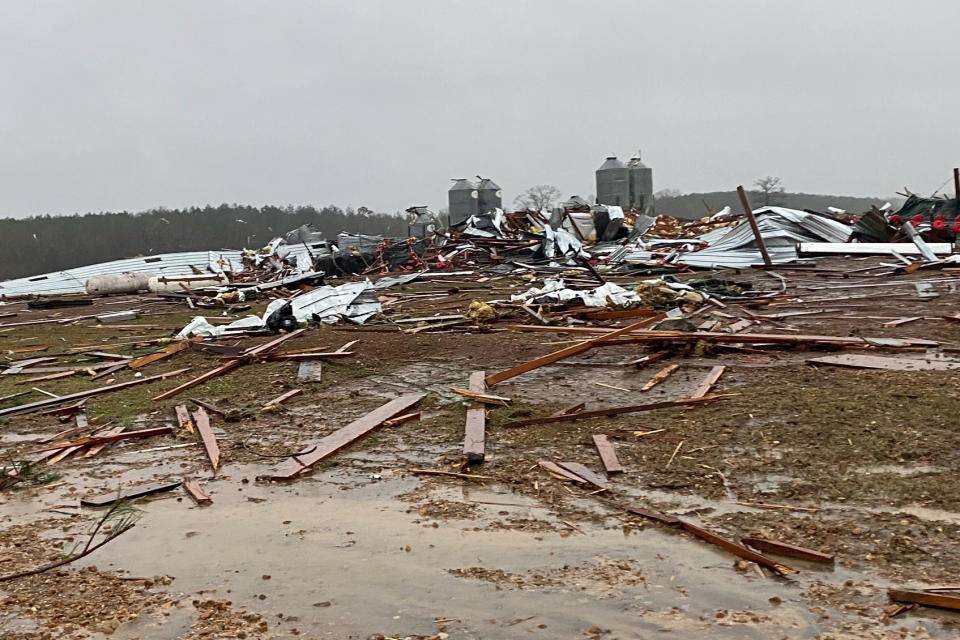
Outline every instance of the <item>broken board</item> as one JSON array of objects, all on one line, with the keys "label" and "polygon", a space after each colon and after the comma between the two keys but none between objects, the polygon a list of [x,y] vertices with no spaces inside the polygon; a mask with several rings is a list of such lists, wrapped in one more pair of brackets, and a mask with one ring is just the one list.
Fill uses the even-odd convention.
[{"label": "broken board", "polygon": [[930,359],[903,358],[853,354],[837,354],[807,359],[807,363],[815,365],[827,365],[851,368],[866,369],[876,369],[900,371],[947,370],[960,369],[960,362],[953,362]]},{"label": "broken board", "polygon": [[[465,432],[463,452],[469,463],[482,463],[485,456],[485,427],[486,409],[484,404],[480,402],[474,402],[467,410],[466,415]],[[484,379],[485,371],[475,371],[470,375],[469,384],[469,391],[478,394],[483,394],[486,388]]]}]

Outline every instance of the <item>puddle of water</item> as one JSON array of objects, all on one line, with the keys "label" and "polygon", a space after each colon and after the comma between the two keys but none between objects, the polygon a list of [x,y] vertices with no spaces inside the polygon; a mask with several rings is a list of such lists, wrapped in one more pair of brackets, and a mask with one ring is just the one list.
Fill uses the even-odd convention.
[{"label": "puddle of water", "polygon": [[887,464],[885,465],[876,465],[851,469],[849,470],[854,473],[869,474],[893,474],[903,476],[910,476],[931,473],[940,473],[946,471],[944,468],[930,465],[901,465]]},{"label": "puddle of water", "polygon": [[[628,536],[618,529],[590,531],[588,535],[471,530],[483,521],[415,522],[395,496],[417,485],[416,479],[375,483],[347,491],[330,485],[321,474],[291,485],[244,485],[228,478],[208,483],[215,505],[204,509],[170,499],[150,502],[139,525],[88,561],[104,570],[124,570],[134,576],[171,575],[176,578],[172,588],[189,593],[216,588],[215,596],[278,620],[276,612],[299,620],[280,624],[313,634],[436,633],[435,617],[456,618],[448,630],[474,634],[457,637],[529,637],[536,624],[548,625],[540,637],[575,637],[594,624],[626,638],[648,631],[711,628],[714,637],[812,636],[821,631],[799,598],[799,584],[755,579],[734,572],[729,554],[652,528]],[[573,580],[549,591],[501,588],[487,582],[451,576],[446,570],[479,566],[524,575],[529,571],[547,573],[569,567],[593,567],[601,559],[629,559],[644,575],[645,586],[618,588],[622,595],[604,599],[580,590]],[[713,628],[717,609],[756,611],[773,619],[759,627]],[[487,488],[463,491],[463,498],[473,501],[518,503],[525,509],[543,509],[527,499]],[[504,626],[509,620],[535,615],[530,625]],[[798,605],[774,607],[766,601],[774,595]],[[491,504],[490,512],[511,509]]]}]

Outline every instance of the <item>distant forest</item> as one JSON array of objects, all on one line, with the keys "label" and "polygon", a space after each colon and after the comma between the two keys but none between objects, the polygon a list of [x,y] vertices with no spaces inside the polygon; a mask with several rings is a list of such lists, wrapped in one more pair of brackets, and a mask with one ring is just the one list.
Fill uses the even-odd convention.
[{"label": "distant forest", "polygon": [[381,214],[360,215],[350,208],[344,210],[332,205],[318,209],[310,206],[262,207],[223,204],[217,207],[178,209],[154,209],[139,213],[105,213],[65,216],[40,216],[21,219],[0,219],[0,280],[26,276],[123,258],[183,251],[255,248],[264,246],[275,238],[308,222],[332,241],[341,232],[406,236],[407,220],[397,216]]},{"label": "distant forest", "polygon": [[[675,195],[658,194],[655,202],[656,214],[684,218],[701,218],[708,215],[704,201],[716,212],[728,205],[736,212],[740,212],[742,208],[736,191],[721,191],[716,192]],[[771,193],[771,204],[800,210],[807,209],[825,212],[828,206],[838,208],[857,214],[869,211],[872,205],[879,207],[889,201],[896,207],[903,203],[903,198],[873,198],[791,193]],[[755,192],[747,192],[752,208],[759,208],[763,206],[763,194]]]}]

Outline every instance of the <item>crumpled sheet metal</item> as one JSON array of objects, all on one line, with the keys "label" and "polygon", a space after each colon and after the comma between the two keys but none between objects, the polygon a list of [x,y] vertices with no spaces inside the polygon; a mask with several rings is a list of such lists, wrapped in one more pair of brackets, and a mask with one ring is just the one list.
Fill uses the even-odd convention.
[{"label": "crumpled sheet metal", "polygon": [[641,301],[637,294],[613,283],[607,283],[599,287],[589,290],[573,289],[567,288],[562,279],[544,279],[544,286],[540,288],[534,287],[524,293],[512,296],[511,301],[537,304],[546,303],[564,303],[580,299],[585,306],[594,307],[628,307],[638,305]]}]

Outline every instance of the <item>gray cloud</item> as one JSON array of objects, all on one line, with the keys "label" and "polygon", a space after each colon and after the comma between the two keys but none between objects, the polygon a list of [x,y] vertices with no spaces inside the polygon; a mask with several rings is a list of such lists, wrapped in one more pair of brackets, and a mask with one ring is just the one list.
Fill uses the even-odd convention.
[{"label": "gray cloud", "polygon": [[552,183],[566,193],[592,194],[594,170],[609,152],[626,156],[641,147],[659,188],[669,186],[688,191],[727,189],[766,174],[779,175],[790,191],[883,196],[905,185],[928,193],[950,176],[960,142],[953,116],[960,92],[954,80],[958,46],[950,31],[960,18],[958,2],[827,1],[783,2],[504,1],[226,2],[175,0],[147,2],[3,2],[0,6],[0,216],[111,210],[227,202],[341,204],[393,211],[415,204],[444,205],[448,178],[481,174],[496,178],[509,198],[534,183]]}]

